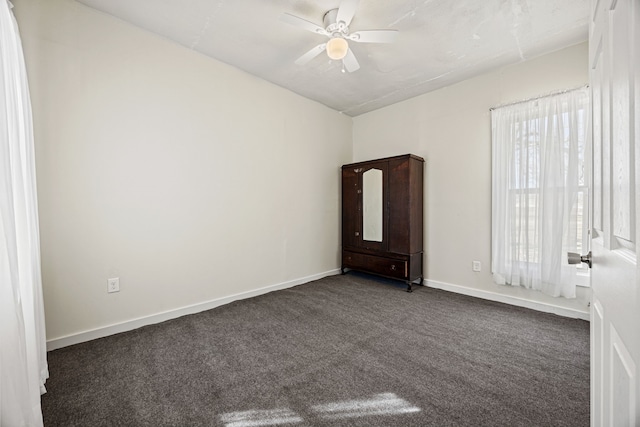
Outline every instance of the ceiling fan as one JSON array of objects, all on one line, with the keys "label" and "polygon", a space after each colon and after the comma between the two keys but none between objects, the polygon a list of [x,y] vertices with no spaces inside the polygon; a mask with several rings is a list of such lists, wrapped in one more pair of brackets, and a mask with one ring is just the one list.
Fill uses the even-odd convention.
[{"label": "ceiling fan", "polygon": [[329,40],[314,47],[297,59],[295,63],[299,65],[304,65],[321,53],[326,50],[328,57],[334,60],[342,60],[343,67],[342,71],[353,72],[361,68],[347,41],[366,43],[392,43],[396,38],[397,30],[364,30],[351,33],[349,29],[349,25],[354,17],[359,0],[343,0],[338,9],[332,9],[325,13],[323,20],[324,28],[314,23],[288,13],[284,13],[279,20],[314,33],[326,36]]}]

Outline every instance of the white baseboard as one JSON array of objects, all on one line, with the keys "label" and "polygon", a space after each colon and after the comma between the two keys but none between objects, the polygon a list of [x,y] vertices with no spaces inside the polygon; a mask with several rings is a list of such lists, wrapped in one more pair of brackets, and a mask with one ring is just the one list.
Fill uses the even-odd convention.
[{"label": "white baseboard", "polygon": [[340,273],[339,269],[328,271],[269,286],[224,297],[171,310],[152,315],[142,317],[62,337],[52,339],[47,341],[47,350],[49,351],[76,344],[136,329],[144,326],[158,323],[190,314],[201,312],[207,310],[239,300],[248,298],[268,293],[274,291],[288,288]]},{"label": "white baseboard", "polygon": [[[336,269],[321,273],[228,296],[152,315],[142,317],[53,339],[47,341],[47,350],[49,351],[84,342],[136,329],[148,325],[154,324],[207,310],[239,300],[249,298],[278,290],[285,289],[329,276],[339,274],[340,270]],[[425,286],[493,301],[500,302],[544,312],[557,314],[566,317],[589,320],[589,313],[567,308],[505,295],[432,280],[425,280]]]},{"label": "white baseboard", "polygon": [[534,301],[478,289],[470,288],[458,285],[429,280],[425,280],[425,285],[434,288],[492,301],[499,302],[553,314],[571,318],[575,318],[590,321],[590,313],[587,311],[583,311],[554,305],[542,302]]}]

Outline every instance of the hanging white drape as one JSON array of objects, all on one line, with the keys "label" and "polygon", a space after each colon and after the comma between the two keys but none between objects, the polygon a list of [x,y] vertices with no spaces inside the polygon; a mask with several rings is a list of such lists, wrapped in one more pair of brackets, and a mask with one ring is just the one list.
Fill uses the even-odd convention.
[{"label": "hanging white drape", "polygon": [[584,208],[586,222],[587,207],[578,205],[579,180],[584,180],[585,166],[585,152],[589,96],[587,88],[493,109],[491,113],[492,130],[492,272],[495,281],[500,284],[516,285],[541,291],[552,296],[575,297],[576,267],[567,264],[567,251],[576,252],[579,229],[579,209]]},{"label": "hanging white drape", "polygon": [[5,0],[0,0],[0,425],[9,427],[18,426],[39,426],[43,425],[40,398],[48,374],[41,280],[33,134],[31,110],[23,53],[17,26],[9,3]]}]

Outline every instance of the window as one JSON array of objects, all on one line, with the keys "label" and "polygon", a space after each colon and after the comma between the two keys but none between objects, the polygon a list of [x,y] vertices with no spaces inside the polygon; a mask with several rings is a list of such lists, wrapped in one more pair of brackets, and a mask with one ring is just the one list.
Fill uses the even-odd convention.
[{"label": "window", "polygon": [[585,253],[589,245],[589,201],[587,147],[588,95],[587,88],[503,107],[492,110],[493,181],[492,186],[492,271],[496,282],[536,289],[555,296],[575,297],[576,267],[567,265],[566,251]]}]

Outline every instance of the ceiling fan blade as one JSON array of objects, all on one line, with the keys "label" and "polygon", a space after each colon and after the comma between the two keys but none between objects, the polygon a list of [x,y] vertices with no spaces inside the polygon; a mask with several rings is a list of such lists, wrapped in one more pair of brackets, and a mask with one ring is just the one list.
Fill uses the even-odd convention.
[{"label": "ceiling fan blade", "polygon": [[348,72],[353,72],[359,69],[361,67],[360,66],[356,58],[351,49],[348,49],[346,56],[343,59],[343,64],[345,68]]},{"label": "ceiling fan blade", "polygon": [[337,23],[344,22],[347,27],[350,24],[355,14],[359,0],[342,0],[342,1],[337,13],[336,20]]},{"label": "ceiling fan blade", "polygon": [[397,30],[364,30],[362,31],[358,31],[350,34],[346,37],[349,39],[356,42],[371,43],[390,43],[394,42],[397,36],[398,32]]},{"label": "ceiling fan blade", "polygon": [[318,45],[311,49],[296,60],[295,63],[298,65],[304,65],[310,61],[326,49],[326,43],[321,43],[323,44]]},{"label": "ceiling fan blade", "polygon": [[280,21],[305,29],[305,30],[324,35],[329,35],[324,28],[319,26],[314,23],[293,15],[287,13],[283,13],[280,17]]}]

